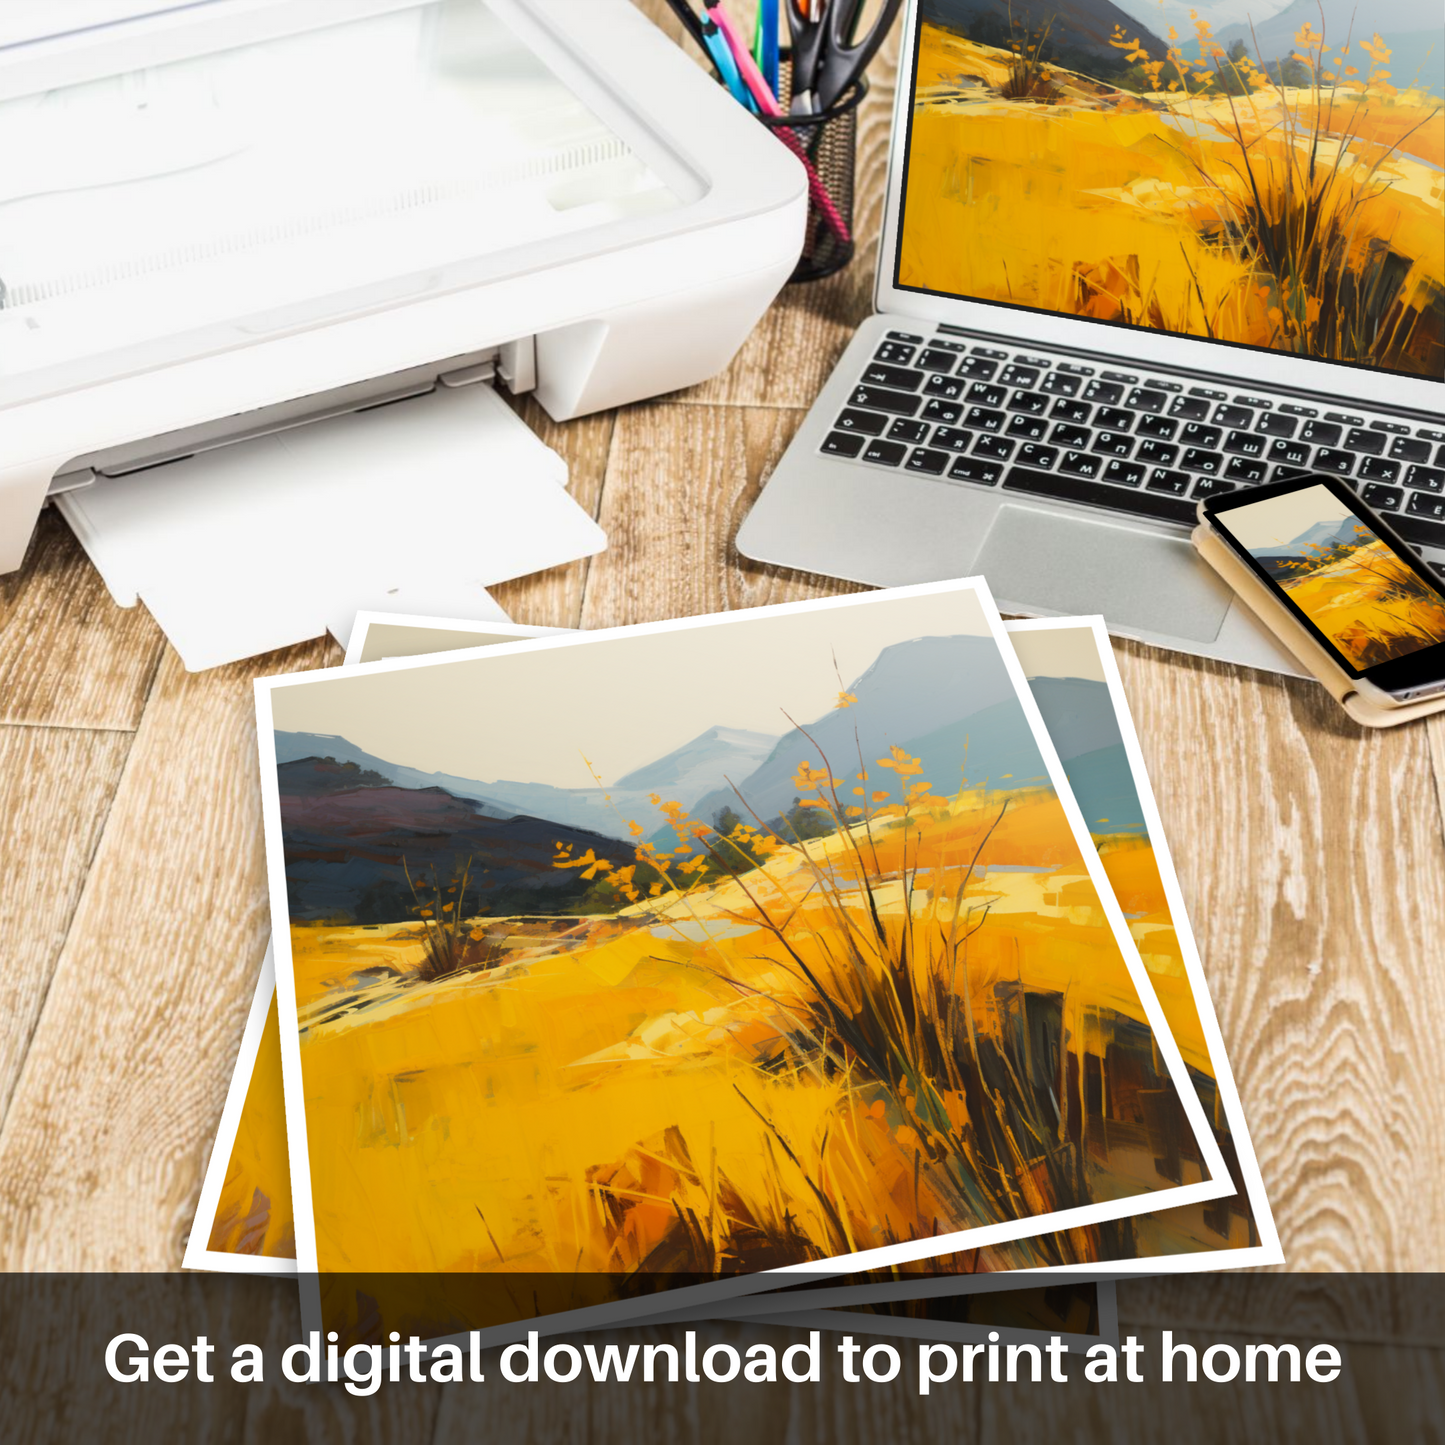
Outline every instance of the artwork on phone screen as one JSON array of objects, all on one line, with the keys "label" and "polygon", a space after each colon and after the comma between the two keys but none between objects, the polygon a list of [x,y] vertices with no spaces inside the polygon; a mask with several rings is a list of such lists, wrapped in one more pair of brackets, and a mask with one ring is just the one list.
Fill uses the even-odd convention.
[{"label": "artwork on phone screen", "polygon": [[1397,553],[1366,525],[1327,487],[1318,485],[1229,510],[1221,521],[1294,603],[1356,669],[1365,669],[1445,641],[1445,602]]},{"label": "artwork on phone screen", "polygon": [[1438,0],[1322,0],[922,0],[897,277],[897,285],[1435,379],[1445,370],[1445,26]]}]

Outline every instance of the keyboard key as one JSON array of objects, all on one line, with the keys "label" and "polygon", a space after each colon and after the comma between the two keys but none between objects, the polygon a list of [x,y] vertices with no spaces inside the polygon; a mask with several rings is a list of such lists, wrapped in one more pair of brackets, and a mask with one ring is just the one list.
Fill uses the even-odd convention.
[{"label": "keyboard key", "polygon": [[1042,392],[1016,391],[1008,402],[1008,410],[1022,412],[1032,415],[1043,415],[1048,408],[1049,398]]},{"label": "keyboard key", "polygon": [[915,345],[921,344],[924,340],[923,336],[896,330],[891,330],[886,333],[887,339],[908,343]]},{"label": "keyboard key", "polygon": [[1282,403],[1280,407],[1281,411],[1298,417],[1311,418],[1318,416],[1317,410],[1296,404]]},{"label": "keyboard key", "polygon": [[1185,499],[1144,490],[1130,490],[1080,476],[1038,472],[1019,466],[1010,469],[1004,482],[1005,489],[1093,505],[1131,514],[1190,524],[1195,520],[1195,506]]},{"label": "keyboard key", "polygon": [[1250,408],[1269,409],[1273,404],[1270,400],[1248,395],[1236,395],[1233,399],[1234,405]]},{"label": "keyboard key", "polygon": [[1400,488],[1379,484],[1371,484],[1364,487],[1361,493],[1362,499],[1366,505],[1380,511],[1388,511],[1398,509],[1404,494]]},{"label": "keyboard key", "polygon": [[1125,409],[1108,406],[1101,406],[1095,411],[1094,424],[1098,427],[1117,432],[1129,432],[1135,418],[1133,413]]},{"label": "keyboard key", "polygon": [[[1263,460],[1252,457],[1235,456],[1228,461],[1223,475],[1233,481],[1249,483],[1263,482],[1269,468]],[[1195,495],[1201,495],[1196,489]]]},{"label": "keyboard key", "polygon": [[996,484],[1003,473],[1003,467],[1000,463],[969,457],[960,457],[954,461],[949,471],[948,477],[988,485]]},{"label": "keyboard key", "polygon": [[1257,432],[1231,431],[1225,440],[1223,449],[1228,453],[1239,456],[1254,458],[1264,456],[1266,444],[1266,438]]},{"label": "keyboard key", "polygon": [[965,452],[977,434],[971,431],[953,427],[941,426],[935,429],[932,439],[932,445],[955,452]]},{"label": "keyboard key", "polygon": [[1370,422],[1371,429],[1399,435],[1407,436],[1411,433],[1409,427],[1403,424],[1376,419]]},{"label": "keyboard key", "polygon": [[1059,453],[1057,449],[1051,446],[1042,446],[1029,443],[1020,448],[1018,458],[1019,464],[1040,469],[1050,469],[1056,464]]},{"label": "keyboard key", "polygon": [[1428,441],[1445,443],[1445,432],[1429,428],[1419,427],[1416,431],[1417,436]]},{"label": "keyboard key", "polygon": [[951,458],[948,452],[920,447],[914,450],[908,458],[907,470],[924,473],[930,475],[943,475]]},{"label": "keyboard key", "polygon": [[906,390],[916,390],[923,384],[924,374],[921,370],[903,368],[873,361],[865,369],[862,376],[863,383]]},{"label": "keyboard key", "polygon": [[925,370],[946,374],[952,374],[958,364],[959,357],[951,351],[931,347],[921,352],[917,357],[915,365]]},{"label": "keyboard key", "polygon": [[1042,440],[1048,429],[1048,423],[1044,419],[1032,416],[1021,415],[1013,417],[1007,428],[1007,436],[1035,441]]},{"label": "keyboard key", "polygon": [[1256,424],[1256,430],[1267,436],[1290,438],[1294,436],[1299,422],[1293,417],[1276,413],[1266,413],[1259,417]]},{"label": "keyboard key", "polygon": [[[1217,478],[1205,476],[1200,478],[1195,482],[1190,495],[1197,500],[1236,490],[1235,483]],[[1250,462],[1246,465],[1255,465]]]},{"label": "keyboard key", "polygon": [[1407,470],[1404,480],[1407,487],[1438,493],[1445,489],[1445,470],[1420,466],[1411,466]]},{"label": "keyboard key", "polygon": [[1221,454],[1196,447],[1186,449],[1180,459],[1180,466],[1190,470],[1210,475],[1219,474],[1223,469],[1224,460]]},{"label": "keyboard key", "polygon": [[1063,421],[1081,424],[1087,422],[1092,412],[1092,407],[1085,402],[1061,399],[1054,403],[1050,413],[1053,418]]},{"label": "keyboard key", "polygon": [[1445,525],[1420,517],[1397,513],[1391,517],[1391,523],[1397,532],[1409,542],[1417,546],[1427,545],[1439,548],[1445,548]]},{"label": "keyboard key", "polygon": [[1041,389],[1050,394],[1067,397],[1076,397],[1082,384],[1081,378],[1056,370],[1044,377]]},{"label": "keyboard key", "polygon": [[1149,490],[1170,493],[1176,495],[1184,495],[1188,490],[1191,480],[1187,474],[1179,471],[1162,468],[1157,468],[1152,471],[1147,485]]},{"label": "keyboard key", "polygon": [[902,441],[912,444],[922,443],[928,436],[930,428],[926,421],[898,417],[888,429],[887,434],[889,439]]},{"label": "keyboard key", "polygon": [[935,372],[929,375],[924,390],[928,395],[954,400],[962,396],[966,385],[965,380]]},{"label": "keyboard key", "polygon": [[992,407],[1001,406],[1008,396],[1007,390],[1002,386],[976,382],[968,389],[966,400],[975,404]]},{"label": "keyboard key", "polygon": [[1133,461],[1123,461],[1116,458],[1108,462],[1103,473],[1103,480],[1118,485],[1137,486],[1144,480],[1146,468]]},{"label": "keyboard key", "polygon": [[897,466],[902,463],[907,453],[907,448],[903,444],[875,438],[869,441],[863,454],[862,460],[888,466]]},{"label": "keyboard key", "polygon": [[1270,443],[1269,460],[1294,468],[1302,468],[1308,465],[1310,454],[1310,447],[1299,442],[1279,438]]},{"label": "keyboard key", "polygon": [[1384,451],[1387,437],[1378,431],[1353,428],[1346,434],[1344,445],[1347,449],[1368,455],[1380,455]]},{"label": "keyboard key", "polygon": [[1008,353],[1002,350],[980,346],[972,346],[971,351],[976,356],[1004,361],[1008,360]]},{"label": "keyboard key", "polygon": [[1342,427],[1317,420],[1309,420],[1300,433],[1300,440],[1324,446],[1333,446],[1337,444],[1342,434]]},{"label": "keyboard key", "polygon": [[1420,463],[1429,462],[1432,448],[1428,442],[1414,439],[1397,437],[1391,443],[1388,453],[1389,457],[1405,462]]},{"label": "keyboard key", "polygon": [[950,424],[955,423],[962,417],[964,407],[938,398],[930,398],[926,403],[921,414],[926,420]]},{"label": "keyboard key", "polygon": [[1153,378],[1146,378],[1145,383],[1146,387],[1169,393],[1177,393],[1183,390],[1181,383]]},{"label": "keyboard key", "polygon": [[1132,385],[1138,381],[1138,377],[1133,374],[1109,370],[1105,370],[1100,374],[1105,380],[1119,382],[1128,385]]},{"label": "keyboard key", "polygon": [[1169,440],[1174,437],[1179,425],[1178,421],[1162,416],[1143,415],[1139,418],[1135,430],[1137,435],[1165,440]]},{"label": "keyboard key", "polygon": [[1210,415],[1211,407],[1209,402],[1200,397],[1190,396],[1179,396],[1174,398],[1169,409],[1170,416],[1189,421],[1202,421]]},{"label": "keyboard key", "polygon": [[1222,433],[1218,427],[1202,425],[1195,423],[1188,423],[1183,427],[1178,440],[1186,445],[1209,448],[1213,448],[1219,445]]},{"label": "keyboard key", "polygon": [[1124,394],[1124,387],[1120,384],[1096,379],[1090,381],[1084,392],[1084,397],[1090,401],[1111,405],[1117,403]]},{"label": "keyboard key", "polygon": [[916,352],[914,346],[894,341],[885,341],[874,354],[874,360],[894,365],[908,365],[913,362]]},{"label": "keyboard key", "polygon": [[1025,365],[1011,364],[1005,367],[999,378],[999,382],[1004,385],[1031,388],[1037,383],[1040,373],[1038,368]]},{"label": "keyboard key", "polygon": [[1400,462],[1374,457],[1366,457],[1361,463],[1357,475],[1363,480],[1388,483],[1396,481],[1400,468]]},{"label": "keyboard key", "polygon": [[852,407],[864,408],[896,415],[912,416],[916,414],[922,402],[918,395],[871,386],[859,385],[849,399]]},{"label": "keyboard key", "polygon": [[1350,475],[1353,469],[1355,458],[1351,452],[1329,447],[1320,447],[1315,454],[1314,463],[1315,468],[1345,476]]},{"label": "keyboard key", "polygon": [[1247,428],[1253,423],[1255,412],[1247,407],[1229,404],[1221,404],[1216,408],[1213,419],[1220,426],[1232,428]]},{"label": "keyboard key", "polygon": [[972,455],[997,460],[1007,460],[1013,452],[1015,443],[1009,440],[993,436],[984,435],[979,437],[973,447]]},{"label": "keyboard key", "polygon": [[1336,412],[1325,412],[1325,419],[1330,422],[1340,423],[1345,426],[1356,426],[1363,427],[1365,423],[1363,418],[1355,415]]},{"label": "keyboard key", "polygon": [[1442,445],[1435,455],[1435,465],[1441,467],[1445,467],[1445,445]]},{"label": "keyboard key", "polygon": [[1178,454],[1178,448],[1170,444],[1150,439],[1140,443],[1135,454],[1137,460],[1149,465],[1169,466],[1174,462]]},{"label": "keyboard key", "polygon": [[1164,392],[1148,388],[1136,388],[1130,392],[1126,403],[1130,408],[1148,413],[1161,412],[1169,399]]},{"label": "keyboard key", "polygon": [[1406,510],[1412,517],[1423,517],[1435,520],[1445,520],[1445,495],[1431,495],[1420,492],[1410,494]]},{"label": "keyboard key", "polygon": [[962,356],[968,349],[966,343],[935,336],[929,344],[936,349],[947,350]]},{"label": "keyboard key", "polygon": [[1063,423],[1055,425],[1050,440],[1068,448],[1081,449],[1087,447],[1092,435],[1087,429]]},{"label": "keyboard key", "polygon": [[1005,420],[1005,414],[1001,411],[991,410],[978,406],[970,406],[965,414],[964,424],[979,430],[996,433],[1002,430]]},{"label": "keyboard key", "polygon": [[1134,443],[1128,436],[1106,431],[1097,434],[1094,439],[1091,450],[1097,452],[1120,457],[1127,457],[1132,453]]},{"label": "keyboard key", "polygon": [[959,363],[957,374],[971,379],[986,381],[991,380],[999,368],[996,361],[977,356],[970,356]]},{"label": "keyboard key", "polygon": [[888,418],[882,415],[854,410],[844,410],[835,423],[835,429],[842,431],[854,431],[872,436],[881,435],[888,426]]},{"label": "keyboard key", "polygon": [[1077,451],[1066,451],[1059,465],[1060,471],[1077,477],[1090,478],[1098,476],[1104,464],[1101,458]]},{"label": "keyboard key", "polygon": [[863,434],[833,431],[826,436],[820,449],[825,453],[852,458],[857,456],[862,450],[867,439]]},{"label": "keyboard key", "polygon": [[1228,399],[1227,393],[1221,391],[1200,386],[1192,386],[1189,390],[1189,396],[1197,398],[1202,398],[1213,401],[1223,401]]},{"label": "keyboard key", "polygon": [[1067,362],[1058,362],[1056,370],[1069,373],[1085,378],[1093,376],[1095,370],[1091,367]]}]

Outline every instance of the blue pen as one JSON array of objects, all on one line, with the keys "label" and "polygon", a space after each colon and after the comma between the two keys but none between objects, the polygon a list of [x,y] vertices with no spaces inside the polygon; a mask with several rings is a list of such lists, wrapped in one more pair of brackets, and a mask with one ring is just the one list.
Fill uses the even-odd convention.
[{"label": "blue pen", "polygon": [[775,97],[779,90],[779,0],[760,0],[759,6],[762,40],[762,55],[758,61],[765,80]]},{"label": "blue pen", "polygon": [[750,92],[743,81],[730,48],[715,21],[705,17],[702,22],[702,34],[703,42],[713,63],[724,83],[738,101],[754,111],[756,107]]}]

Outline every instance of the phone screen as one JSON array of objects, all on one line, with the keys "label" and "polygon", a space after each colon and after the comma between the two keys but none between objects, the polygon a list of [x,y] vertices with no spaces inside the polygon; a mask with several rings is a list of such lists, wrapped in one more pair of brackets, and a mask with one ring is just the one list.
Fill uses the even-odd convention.
[{"label": "phone screen", "polygon": [[1393,536],[1387,523],[1362,505],[1345,484],[1322,478],[1307,478],[1236,496],[1222,496],[1207,508],[1211,521],[1280,599],[1332,652],[1352,677],[1366,677],[1392,693],[1412,690],[1445,677],[1445,595],[1420,560]]}]

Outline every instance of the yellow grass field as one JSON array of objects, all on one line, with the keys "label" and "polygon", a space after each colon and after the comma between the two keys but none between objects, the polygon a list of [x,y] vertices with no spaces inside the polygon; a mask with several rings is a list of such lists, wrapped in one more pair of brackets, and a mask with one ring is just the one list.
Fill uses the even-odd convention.
[{"label": "yellow grass field", "polygon": [[1382,542],[1377,539],[1358,544],[1344,544],[1298,564],[1297,574],[1280,579],[1291,600],[1336,644],[1356,667],[1365,668],[1445,641],[1445,604]]},{"label": "yellow grass field", "polygon": [[[1148,71],[1141,92],[1118,89],[1048,66],[1030,95],[1008,99],[1018,57],[933,25],[922,26],[900,260],[900,282],[910,286],[1438,377],[1445,365],[1445,121],[1437,97],[1390,85],[1382,65],[1361,60],[1352,77],[1282,88],[1248,66],[1240,72],[1247,93],[1229,96],[1205,88],[1207,68],[1178,59]],[[1321,75],[1335,62],[1317,37],[1302,37]]]}]

